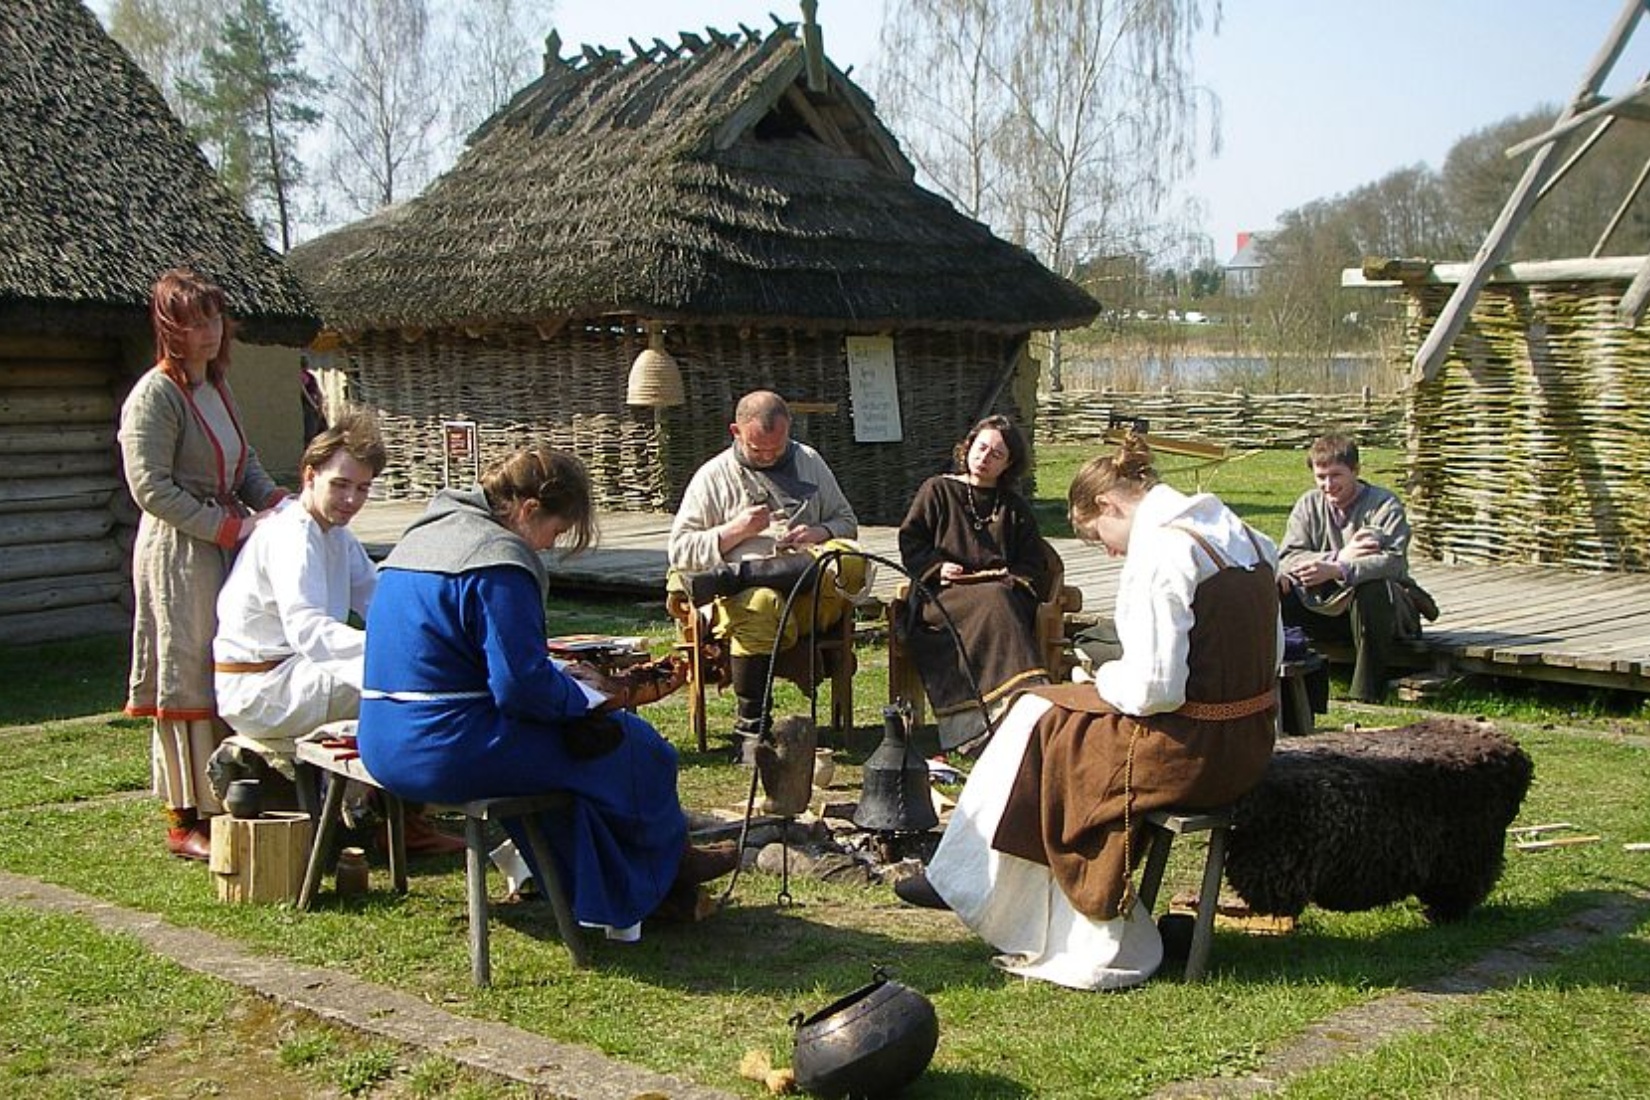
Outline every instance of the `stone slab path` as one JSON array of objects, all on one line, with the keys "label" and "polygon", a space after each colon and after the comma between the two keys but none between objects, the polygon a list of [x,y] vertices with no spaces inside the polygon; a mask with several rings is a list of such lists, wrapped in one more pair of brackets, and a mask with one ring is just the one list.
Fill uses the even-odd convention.
[{"label": "stone slab path", "polygon": [[572,1100],[737,1100],[733,1095],[615,1061],[585,1048],[559,1043],[509,1025],[452,1014],[419,998],[336,971],[257,954],[232,940],[198,929],[177,927],[160,918],[23,876],[0,871],[0,901],[44,912],[79,915],[106,932],[129,934],[152,951],[191,970],[219,978],[331,1022],[448,1058],[469,1068]]},{"label": "stone slab path", "polygon": [[[733,1100],[734,1095],[621,1063],[584,1048],[556,1042],[512,1026],[452,1014],[413,996],[336,971],[256,954],[236,942],[202,930],[177,927],[157,917],[30,878],[0,871],[0,901],[47,912],[80,915],[104,931],[128,934],[153,951],[189,969],[221,979],[342,1026],[436,1054],[473,1069],[573,1100]],[[1425,984],[1344,1009],[1307,1028],[1299,1037],[1270,1054],[1259,1070],[1246,1076],[1178,1082],[1153,1094],[1153,1100],[1250,1097],[1276,1091],[1290,1079],[1342,1059],[1363,1054],[1392,1039],[1432,1029],[1441,1010],[1474,995],[1511,984],[1546,967],[1558,957],[1631,930],[1650,912],[1650,895],[1622,894],[1574,915],[1560,925],[1490,952],[1464,967]]]}]

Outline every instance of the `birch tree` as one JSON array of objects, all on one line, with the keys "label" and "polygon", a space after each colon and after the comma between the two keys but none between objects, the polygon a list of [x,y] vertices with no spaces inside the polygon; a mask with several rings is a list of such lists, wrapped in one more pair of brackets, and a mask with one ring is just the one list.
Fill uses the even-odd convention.
[{"label": "birch tree", "polygon": [[216,39],[226,0],[113,0],[108,9],[108,25],[111,36],[122,45],[160,90],[174,113],[189,127],[200,122],[195,108],[182,94],[183,83],[201,80],[203,48]]},{"label": "birch tree", "polygon": [[331,121],[326,140],[325,164],[328,177],[351,211],[364,215],[417,193],[432,175],[446,89],[430,38],[431,24],[428,0],[308,0],[308,24],[320,46],[329,94],[323,108]]},{"label": "birch tree", "polygon": [[[1211,150],[1218,134],[1218,102],[1193,81],[1192,43],[1208,9],[1218,18],[1219,0],[891,0],[881,54],[879,98],[925,176],[960,208],[1032,250],[1050,269],[1071,278],[1085,257],[1130,254],[1150,235],[1173,187],[1194,166],[1201,121],[1207,119]],[[1059,340],[1056,333],[1049,355],[1051,389],[1062,389]]]},{"label": "birch tree", "polygon": [[[451,132],[456,145],[536,76],[534,43],[523,28],[524,14],[520,0],[469,0],[457,13],[451,70],[455,74],[451,111]],[[534,18],[548,28],[553,4],[535,5]]]}]

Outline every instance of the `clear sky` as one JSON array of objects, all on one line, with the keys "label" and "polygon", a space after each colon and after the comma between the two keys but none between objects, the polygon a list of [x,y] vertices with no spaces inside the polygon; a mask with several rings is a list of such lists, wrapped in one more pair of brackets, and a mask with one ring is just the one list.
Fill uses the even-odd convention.
[{"label": "clear sky", "polygon": [[[1572,97],[1625,0],[1225,0],[1219,29],[1207,28],[1194,49],[1198,80],[1221,100],[1221,154],[1204,158],[1179,198],[1199,201],[1216,260],[1230,257],[1238,230],[1267,228],[1285,210],[1351,190],[1404,166],[1422,162],[1436,169],[1457,138],[1543,103],[1558,105]],[[800,22],[796,0],[556,0],[553,18],[565,42],[624,47],[627,36],[649,44],[654,36],[673,42],[679,30],[772,28],[769,12]],[[827,54],[872,92],[884,0],[819,0]],[[1605,88],[1621,91],[1650,70],[1650,20],[1645,20]]]}]

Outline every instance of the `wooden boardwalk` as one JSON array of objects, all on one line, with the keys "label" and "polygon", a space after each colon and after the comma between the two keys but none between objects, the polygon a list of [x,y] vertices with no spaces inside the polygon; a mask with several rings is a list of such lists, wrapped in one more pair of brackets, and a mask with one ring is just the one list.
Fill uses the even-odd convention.
[{"label": "wooden boardwalk", "polygon": [[[1411,564],[1416,579],[1436,597],[1443,614],[1425,630],[1420,661],[1442,672],[1470,672],[1650,692],[1650,575],[1581,573],[1532,566],[1462,566],[1420,561]],[[611,513],[602,515],[600,547],[575,557],[552,553],[545,556],[555,585],[563,589],[646,595],[663,592],[670,515]],[[1067,583],[1083,589],[1085,616],[1107,617],[1113,605],[1121,562],[1071,539],[1052,540],[1067,564]],[[374,503],[351,526],[375,557],[382,557],[423,507],[417,503]],[[861,542],[871,553],[898,560],[895,528],[877,527],[863,530]],[[892,570],[878,569],[873,592],[886,601],[900,579]]]}]

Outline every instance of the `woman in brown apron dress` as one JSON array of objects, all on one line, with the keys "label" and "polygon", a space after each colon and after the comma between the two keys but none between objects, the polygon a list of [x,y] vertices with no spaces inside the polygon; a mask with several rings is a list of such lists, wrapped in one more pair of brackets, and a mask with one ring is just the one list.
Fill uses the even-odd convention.
[{"label": "woman in brown apron dress", "polygon": [[1078,474],[1068,496],[1073,527],[1085,541],[1102,543],[1113,556],[1126,555],[1114,616],[1123,656],[1096,669],[1095,682],[1040,689],[1017,701],[975,766],[927,874],[928,883],[967,925],[1001,952],[994,962],[1008,971],[1081,989],[1119,988],[1145,981],[1162,962],[1162,945],[1155,926],[1132,892],[1129,873],[1143,851],[1142,817],[1157,807],[1206,808],[1229,804],[1260,781],[1273,747],[1276,672],[1283,648],[1275,576],[1277,549],[1210,494],[1185,495],[1159,482],[1144,441],[1130,435],[1115,454],[1091,460]]}]

